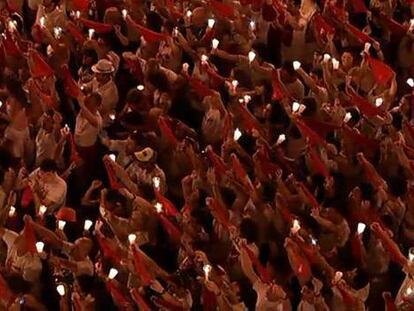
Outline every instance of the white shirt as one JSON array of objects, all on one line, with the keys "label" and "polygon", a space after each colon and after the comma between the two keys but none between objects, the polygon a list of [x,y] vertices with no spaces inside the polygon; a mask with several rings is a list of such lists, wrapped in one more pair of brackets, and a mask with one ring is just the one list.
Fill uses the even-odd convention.
[{"label": "white shirt", "polygon": [[[44,199],[55,204],[51,206],[47,206],[48,210],[47,211],[48,213],[52,213],[64,205],[66,200],[67,189],[67,185],[65,181],[59,176],[55,173],[54,179],[46,183],[42,181],[40,184],[44,193]],[[39,177],[40,167],[30,174],[29,178],[34,179],[41,180]]]},{"label": "white shirt", "polygon": [[89,147],[94,146],[97,140],[98,135],[102,127],[102,122],[103,124],[102,118],[99,112],[96,112],[96,116],[98,117],[98,126],[96,127],[91,124],[81,113],[78,114],[76,119],[75,134],[74,136],[76,144],[81,147]]},{"label": "white shirt", "polygon": [[103,85],[99,85],[99,84],[95,77],[90,83],[93,92],[96,92],[101,95],[102,101],[102,106],[101,111],[105,114],[109,113],[114,111],[119,100],[118,90],[116,85],[113,80],[109,80],[108,82]]},{"label": "white shirt", "polygon": [[258,279],[253,285],[253,287],[257,294],[256,310],[259,311],[289,311],[292,309],[288,300],[279,300],[275,302],[268,301],[267,296],[267,291],[269,287],[269,286]]},{"label": "white shirt", "polygon": [[[80,261],[76,261],[77,269],[76,268],[76,273],[73,273],[77,276],[86,275],[93,276],[94,272],[94,267],[92,262],[89,257],[84,258],[86,259]],[[74,244],[64,241],[63,244],[62,251],[73,261],[74,261],[72,257],[71,256],[71,252],[74,246]]]},{"label": "white shirt", "polygon": [[40,129],[36,137],[36,165],[39,166],[43,159],[53,159],[55,155],[57,144],[54,133],[53,132],[49,133],[44,130],[45,129]]},{"label": "white shirt", "polygon": [[17,251],[17,247],[15,246],[15,242],[19,235],[15,232],[10,230],[5,229],[5,232],[2,238],[7,246],[7,250],[6,267],[12,271],[21,274],[25,280],[30,282],[34,282],[38,281],[42,270],[42,265],[39,256],[36,254],[31,254],[30,252],[26,252],[23,256],[18,256]]}]

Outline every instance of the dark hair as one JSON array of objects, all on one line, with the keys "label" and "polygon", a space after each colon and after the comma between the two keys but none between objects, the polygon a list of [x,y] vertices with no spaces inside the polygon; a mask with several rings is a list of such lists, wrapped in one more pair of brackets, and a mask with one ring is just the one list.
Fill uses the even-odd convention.
[{"label": "dark hair", "polygon": [[151,84],[160,91],[163,92],[169,92],[170,87],[169,82],[167,77],[164,73],[160,71],[155,71],[157,72],[149,73],[148,75],[148,79]]},{"label": "dark hair", "polygon": [[6,80],[6,87],[11,97],[15,98],[21,105],[24,105],[26,102],[26,95],[22,88],[22,86],[21,82],[13,78],[10,78]]},{"label": "dark hair", "polygon": [[246,240],[250,243],[258,241],[257,240],[258,234],[258,230],[257,225],[253,220],[249,218],[246,218],[242,220],[240,227],[240,232],[242,237],[247,239]]},{"label": "dark hair", "polygon": [[93,59],[93,63],[96,63],[98,60],[98,55],[95,49],[89,48],[84,48],[82,51],[83,56],[89,57]]},{"label": "dark hair", "polygon": [[292,62],[288,61],[285,61],[282,66],[282,69],[288,73],[288,75],[293,76],[297,75],[296,74],[296,71],[294,70]]},{"label": "dark hair", "polygon": [[57,166],[56,162],[52,159],[45,159],[41,162],[40,166],[40,170],[44,172],[56,172],[57,170]]},{"label": "dark hair", "polygon": [[143,93],[136,88],[134,87],[128,91],[126,98],[126,102],[128,103],[135,104],[140,104],[143,99],[144,98]]},{"label": "dark hair", "polygon": [[303,113],[302,115],[305,117],[309,117],[313,116],[316,112],[317,108],[317,104],[315,99],[312,97],[306,97],[302,99],[302,104],[306,106],[306,108]]},{"label": "dark hair", "polygon": [[146,16],[146,27],[154,31],[159,32],[161,31],[161,27],[163,26],[163,21],[160,15],[153,11],[150,11]]}]

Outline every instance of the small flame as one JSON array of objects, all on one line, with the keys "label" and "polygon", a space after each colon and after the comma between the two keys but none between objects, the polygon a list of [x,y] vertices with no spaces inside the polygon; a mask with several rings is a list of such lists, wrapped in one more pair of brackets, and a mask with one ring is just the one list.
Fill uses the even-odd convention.
[{"label": "small flame", "polygon": [[158,177],[153,177],[152,179],[153,185],[155,189],[159,189],[160,187],[160,178]]},{"label": "small flame", "polygon": [[233,137],[235,141],[238,141],[239,139],[242,135],[241,131],[237,128],[236,128],[234,132],[234,133]]},{"label": "small flame", "polygon": [[162,205],[161,203],[157,202],[154,207],[155,207],[155,208],[157,212],[157,213],[161,213],[162,211],[163,206]]},{"label": "small flame", "polygon": [[63,284],[59,284],[56,288],[56,289],[60,296],[64,296],[65,294],[65,288]]},{"label": "small flame", "polygon": [[203,266],[203,270],[205,275],[205,279],[207,280],[209,279],[209,275],[212,269],[211,265],[208,264]]},{"label": "small flame", "polygon": [[300,106],[301,105],[297,102],[293,102],[292,105],[292,110],[293,112],[297,112],[299,110]]},{"label": "small flame", "polygon": [[411,87],[414,87],[414,79],[412,78],[408,78],[410,79],[407,79],[406,83]]},{"label": "small flame", "polygon": [[45,205],[41,205],[39,208],[39,216],[43,216],[47,211],[47,207]]},{"label": "small flame", "polygon": [[213,39],[212,42],[212,47],[213,49],[217,49],[219,45],[219,40],[215,39]]},{"label": "small flame", "polygon": [[66,224],[66,221],[60,220],[58,222],[58,226],[59,230],[63,230]]},{"label": "small flame", "polygon": [[43,15],[41,18],[40,16],[39,23],[40,21],[40,26],[43,27],[45,26],[45,18]]},{"label": "small flame", "polygon": [[349,112],[347,112],[345,116],[343,122],[344,120],[344,124],[345,123],[349,122],[352,118],[352,114]]},{"label": "small flame", "polygon": [[137,88],[138,91],[143,91],[145,89],[144,85],[138,85]]},{"label": "small flame", "polygon": [[248,54],[249,63],[251,63],[255,60],[256,56],[256,53],[254,51],[250,51]]},{"label": "small flame", "polygon": [[10,217],[14,217],[16,213],[16,210],[14,206],[11,206],[9,210],[8,216]]},{"label": "small flame", "polygon": [[36,249],[38,253],[42,253],[44,249],[44,243],[40,241],[35,244],[36,245]]},{"label": "small flame", "polygon": [[380,107],[383,103],[383,98],[376,98],[375,102],[375,106],[378,107]]},{"label": "small flame", "polygon": [[129,234],[128,236],[128,240],[131,245],[135,243],[137,236],[134,234]]},{"label": "small flame", "polygon": [[128,14],[128,11],[125,9],[122,10],[122,15],[125,20]]},{"label": "small flame", "polygon": [[89,28],[88,33],[89,40],[92,40],[94,35],[95,31],[94,29],[90,29]]},{"label": "small flame", "polygon": [[286,135],[284,134],[280,134],[277,140],[276,145],[279,145],[283,143],[286,139]]},{"label": "small flame", "polygon": [[86,221],[85,219],[84,226],[84,230],[87,231],[92,227],[93,223],[92,221],[87,219]]},{"label": "small flame", "polygon": [[301,63],[299,61],[295,61],[294,60],[293,65],[294,70],[298,70],[301,66]]},{"label": "small flame", "polygon": [[366,224],[364,223],[360,223],[362,222],[358,223],[357,228],[357,232],[358,234],[362,234],[365,230],[366,228]]},{"label": "small flame", "polygon": [[111,268],[108,275],[108,278],[112,280],[113,279],[118,275],[118,270],[114,268]]},{"label": "small flame", "polygon": [[208,26],[209,28],[213,28],[215,24],[215,20],[213,19],[208,19]]},{"label": "small flame", "polygon": [[116,155],[114,154],[110,154],[109,157],[111,160],[115,162],[116,160]]}]

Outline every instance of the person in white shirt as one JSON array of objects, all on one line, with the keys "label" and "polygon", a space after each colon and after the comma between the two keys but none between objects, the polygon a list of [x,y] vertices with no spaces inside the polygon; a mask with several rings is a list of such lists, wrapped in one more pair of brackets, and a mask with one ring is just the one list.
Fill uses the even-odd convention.
[{"label": "person in white shirt", "polygon": [[34,283],[38,281],[42,270],[42,265],[38,254],[32,254],[29,250],[26,239],[24,238],[24,234],[19,234],[13,231],[4,228],[0,228],[0,238],[4,241],[7,246],[6,269],[10,272],[14,272],[22,275],[23,279],[29,282]]},{"label": "person in white shirt", "polygon": [[65,181],[57,174],[57,166],[54,160],[50,159],[44,159],[41,164],[40,167],[31,173],[28,179],[28,183],[32,190],[34,196],[38,199],[40,204],[44,205],[48,208],[47,211],[48,214],[52,213],[64,205],[66,200],[67,189],[67,185]]},{"label": "person in white shirt", "polygon": [[43,160],[48,158],[53,159],[57,156],[56,151],[61,137],[60,132],[60,123],[62,119],[58,113],[53,113],[51,114],[44,114],[41,120],[41,126],[36,137],[36,166],[39,166]]},{"label": "person in white shirt", "polygon": [[86,89],[97,93],[101,96],[102,100],[102,104],[100,110],[105,125],[109,125],[111,121],[111,115],[114,114],[117,104],[119,100],[118,90],[116,85],[112,78],[115,71],[115,67],[112,62],[106,59],[100,59],[96,64],[92,66],[92,70],[94,74],[94,78],[90,82],[85,85]]},{"label": "person in white shirt", "polygon": [[68,259],[54,256],[50,258],[52,264],[70,270],[75,276],[86,275],[93,276],[94,272],[94,268],[93,263],[88,256],[94,243],[88,238],[84,237],[77,239],[74,243],[70,243],[61,239],[53,232],[32,220],[30,220],[34,230],[40,236],[41,240],[46,241],[55,249],[59,249],[66,255]]}]

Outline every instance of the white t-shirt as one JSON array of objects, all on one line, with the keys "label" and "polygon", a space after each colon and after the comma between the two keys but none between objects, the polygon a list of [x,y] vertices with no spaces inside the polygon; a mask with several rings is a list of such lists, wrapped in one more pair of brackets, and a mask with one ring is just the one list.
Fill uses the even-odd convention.
[{"label": "white t-shirt", "polygon": [[114,111],[118,102],[119,98],[118,91],[117,87],[113,80],[110,80],[106,83],[100,86],[98,82],[95,77],[90,83],[91,83],[91,87],[93,92],[96,92],[101,95],[102,101],[102,106],[101,110],[104,114],[109,113]]},{"label": "white t-shirt", "polygon": [[52,159],[54,158],[57,146],[57,142],[55,138],[55,136],[53,132],[49,133],[44,130],[45,129],[40,129],[36,137],[36,165],[39,166],[43,159]]},{"label": "white t-shirt", "polygon": [[288,300],[280,300],[276,302],[274,302],[268,301],[267,296],[267,291],[269,287],[269,285],[264,283],[260,280],[258,279],[253,285],[253,287],[257,294],[256,310],[259,311],[289,311],[291,310],[291,306]]},{"label": "white t-shirt", "polygon": [[[47,213],[52,213],[64,205],[66,200],[67,189],[67,185],[65,181],[59,176],[55,173],[54,179],[46,183],[41,182],[40,186],[45,194],[45,200],[49,201],[54,202],[54,205],[48,207]],[[40,167],[31,173],[30,178],[37,179],[39,180],[39,175]]]},{"label": "white t-shirt", "polygon": [[96,116],[98,117],[98,126],[96,127],[91,124],[87,119],[83,117],[81,113],[79,113],[76,119],[75,134],[74,136],[76,144],[81,147],[90,147],[95,145],[99,133],[102,127],[102,118],[99,112],[96,112]]},{"label": "white t-shirt", "polygon": [[[80,261],[76,261],[77,269],[76,273],[74,274],[77,276],[86,275],[93,276],[94,272],[94,267],[92,262],[88,256],[84,260]],[[72,261],[73,259],[71,256],[71,252],[74,246],[74,244],[64,241],[63,244],[62,250]]]},{"label": "white t-shirt", "polygon": [[10,230],[5,229],[5,232],[2,239],[7,244],[7,250],[6,267],[11,271],[21,274],[25,280],[30,282],[34,282],[38,281],[42,270],[42,265],[39,256],[36,254],[31,254],[30,252],[26,252],[23,256],[18,256],[17,251],[17,247],[15,246],[15,242],[19,235],[15,232]]}]

